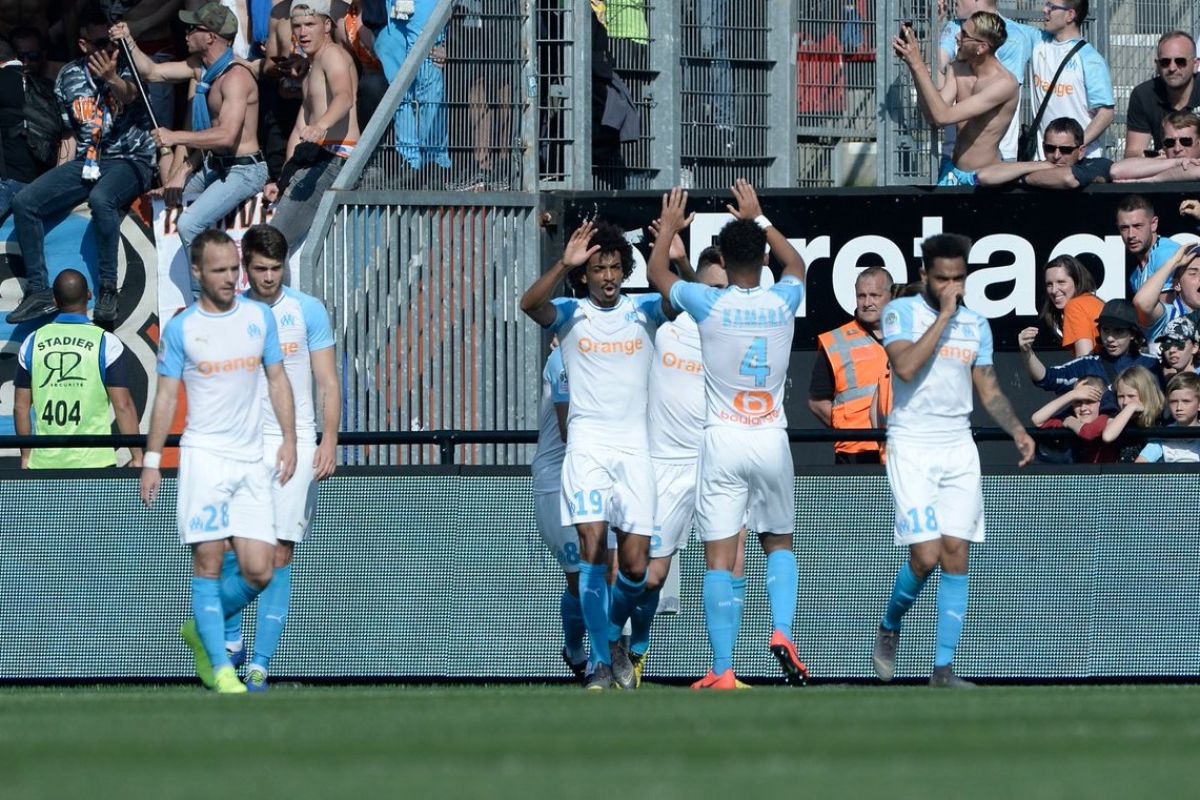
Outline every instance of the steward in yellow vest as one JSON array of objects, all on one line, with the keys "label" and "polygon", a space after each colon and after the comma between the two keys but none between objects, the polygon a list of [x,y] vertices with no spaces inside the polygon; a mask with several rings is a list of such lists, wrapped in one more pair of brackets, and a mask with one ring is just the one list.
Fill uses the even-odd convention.
[{"label": "steward in yellow vest", "polygon": [[[87,317],[87,301],[92,297],[83,274],[68,268],[55,279],[53,290],[58,316],[29,335],[19,348],[14,398],[14,425],[18,435],[62,435],[111,434],[109,407],[111,401],[121,433],[138,434],[138,416],[127,386],[125,365],[130,357],[119,338],[90,323]],[[39,448],[22,450],[21,467],[36,469],[62,469],[108,467],[117,463],[112,448]],[[141,448],[133,448],[131,466],[141,466]]]}]

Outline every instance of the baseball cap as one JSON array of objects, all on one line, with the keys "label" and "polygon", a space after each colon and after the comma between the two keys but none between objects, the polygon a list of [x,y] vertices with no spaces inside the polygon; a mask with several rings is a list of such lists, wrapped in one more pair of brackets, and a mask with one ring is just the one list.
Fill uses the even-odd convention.
[{"label": "baseball cap", "polygon": [[331,7],[331,0],[293,0],[290,4],[290,15],[295,15],[298,8],[306,8],[310,14],[317,15],[321,15],[332,18]]},{"label": "baseball cap", "polygon": [[1107,301],[1097,319],[1097,324],[1104,327],[1136,330],[1140,329],[1135,308],[1130,301],[1118,298]]},{"label": "baseball cap", "polygon": [[1192,321],[1186,317],[1179,317],[1169,322],[1161,335],[1155,338],[1155,343],[1162,343],[1170,341],[1183,343],[1199,341],[1196,328]]},{"label": "baseball cap", "polygon": [[238,23],[236,17],[231,10],[219,3],[210,2],[203,5],[194,11],[181,10],[178,15],[179,19],[187,25],[198,25],[213,33],[223,37],[232,37],[238,32]]}]

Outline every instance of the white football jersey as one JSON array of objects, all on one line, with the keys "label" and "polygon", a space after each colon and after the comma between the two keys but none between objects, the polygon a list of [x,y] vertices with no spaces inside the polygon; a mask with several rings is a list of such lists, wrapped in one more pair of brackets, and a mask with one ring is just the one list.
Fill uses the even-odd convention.
[{"label": "white football jersey", "polygon": [[[276,322],[285,369],[292,388],[295,408],[295,426],[298,442],[315,441],[317,428],[316,424],[311,353],[336,346],[327,311],[318,299],[285,286],[280,296],[271,307]],[[277,437],[282,435],[267,389],[265,374],[259,387],[263,406],[265,433]]]},{"label": "white football jersey", "polygon": [[534,493],[555,493],[560,492],[562,464],[565,453],[565,443],[561,436],[556,409],[557,405],[569,403],[569,385],[560,347],[549,354],[542,374],[541,393],[539,405],[539,432],[535,454],[531,463]]},{"label": "white football jersey", "polygon": [[663,460],[694,460],[698,454],[704,429],[706,410],[704,375],[698,326],[688,314],[680,314],[677,319],[661,326],[656,333],[654,358],[651,366],[648,415],[651,457]]},{"label": "white football jersey", "polygon": [[568,449],[600,445],[630,452],[648,451],[646,416],[649,373],[655,329],[667,319],[663,313],[661,295],[654,293],[633,297],[622,295],[614,308],[600,308],[587,299],[558,298],[553,301],[558,315],[549,327],[558,337],[565,367],[570,381],[571,399],[568,420]]},{"label": "white football jersey", "polygon": [[697,323],[701,342],[707,406],[706,426],[723,426],[744,429],[785,428],[787,423],[783,402],[797,309],[803,300],[804,284],[793,277],[786,277],[772,287],[718,289],[695,283],[677,282],[671,289],[670,298],[674,307],[687,312]]},{"label": "white football jersey", "polygon": [[180,445],[208,450],[234,460],[256,462],[262,460],[263,406],[257,401],[260,376],[265,368],[283,361],[274,317],[265,305],[239,297],[230,311],[220,314],[206,313],[197,302],[172,318],[163,333],[157,367],[158,375],[182,380],[187,392],[187,418]]},{"label": "white football jersey", "polygon": [[[970,417],[973,407],[973,368],[993,365],[993,340],[987,318],[965,307],[959,307],[943,332],[935,353],[911,381],[905,381],[893,372],[893,408],[888,417],[888,437],[925,442],[957,441],[970,434]],[[885,307],[883,314],[884,347],[899,341],[916,342],[937,318],[937,312],[930,307],[921,295],[894,300]]]}]

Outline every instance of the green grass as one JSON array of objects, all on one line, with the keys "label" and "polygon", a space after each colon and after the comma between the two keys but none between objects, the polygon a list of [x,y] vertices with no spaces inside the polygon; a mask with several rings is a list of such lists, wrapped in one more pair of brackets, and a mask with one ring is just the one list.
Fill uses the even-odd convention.
[{"label": "green grass", "polygon": [[571,687],[312,687],[279,685],[266,696],[219,697],[192,687],[0,688],[0,798],[288,798],[461,797],[494,798],[753,798],[772,792],[787,798],[879,797],[1056,798],[1076,797],[1151,798],[1200,796],[1200,686],[990,687],[967,693],[912,687],[760,688],[747,692],[703,696],[681,688],[650,686],[636,693],[592,695]]}]

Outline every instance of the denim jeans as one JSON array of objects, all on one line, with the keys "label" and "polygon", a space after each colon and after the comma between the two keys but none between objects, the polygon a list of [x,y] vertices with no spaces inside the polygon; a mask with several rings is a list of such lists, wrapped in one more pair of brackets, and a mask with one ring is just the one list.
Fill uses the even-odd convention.
[{"label": "denim jeans", "polygon": [[121,219],[134,200],[149,188],[152,172],[149,163],[121,158],[99,160],[100,178],[93,182],[81,179],[85,160],[80,158],[45,172],[16,195],[12,207],[17,240],[22,251],[29,292],[47,289],[49,280],[44,251],[45,219],[66,213],[86,199],[91,212],[92,228],[96,240],[100,285],[117,286]]},{"label": "denim jeans", "polygon": [[201,233],[214,225],[246,200],[262,190],[267,180],[268,170],[265,161],[249,164],[232,165],[226,170],[218,168],[218,160],[205,161],[198,171],[190,177],[184,189],[185,193],[200,193],[178,217],[178,230],[183,248],[187,252],[192,241]]},{"label": "denim jeans", "polygon": [[297,252],[312,224],[313,218],[323,195],[330,190],[345,161],[337,156],[311,166],[299,168],[293,175],[283,196],[277,201],[274,213],[269,223],[283,234],[292,253]]},{"label": "denim jeans", "polygon": [[0,179],[0,225],[5,220],[11,209],[13,200],[17,194],[28,184],[12,179]]},{"label": "denim jeans", "polygon": [[[448,149],[448,135],[444,69],[435,65],[427,58],[422,62],[415,80],[395,114],[396,148],[407,163],[416,170],[427,163],[447,168],[451,165]],[[389,82],[393,81],[421,32],[403,21],[389,17],[388,24],[376,34],[375,51]]]}]

